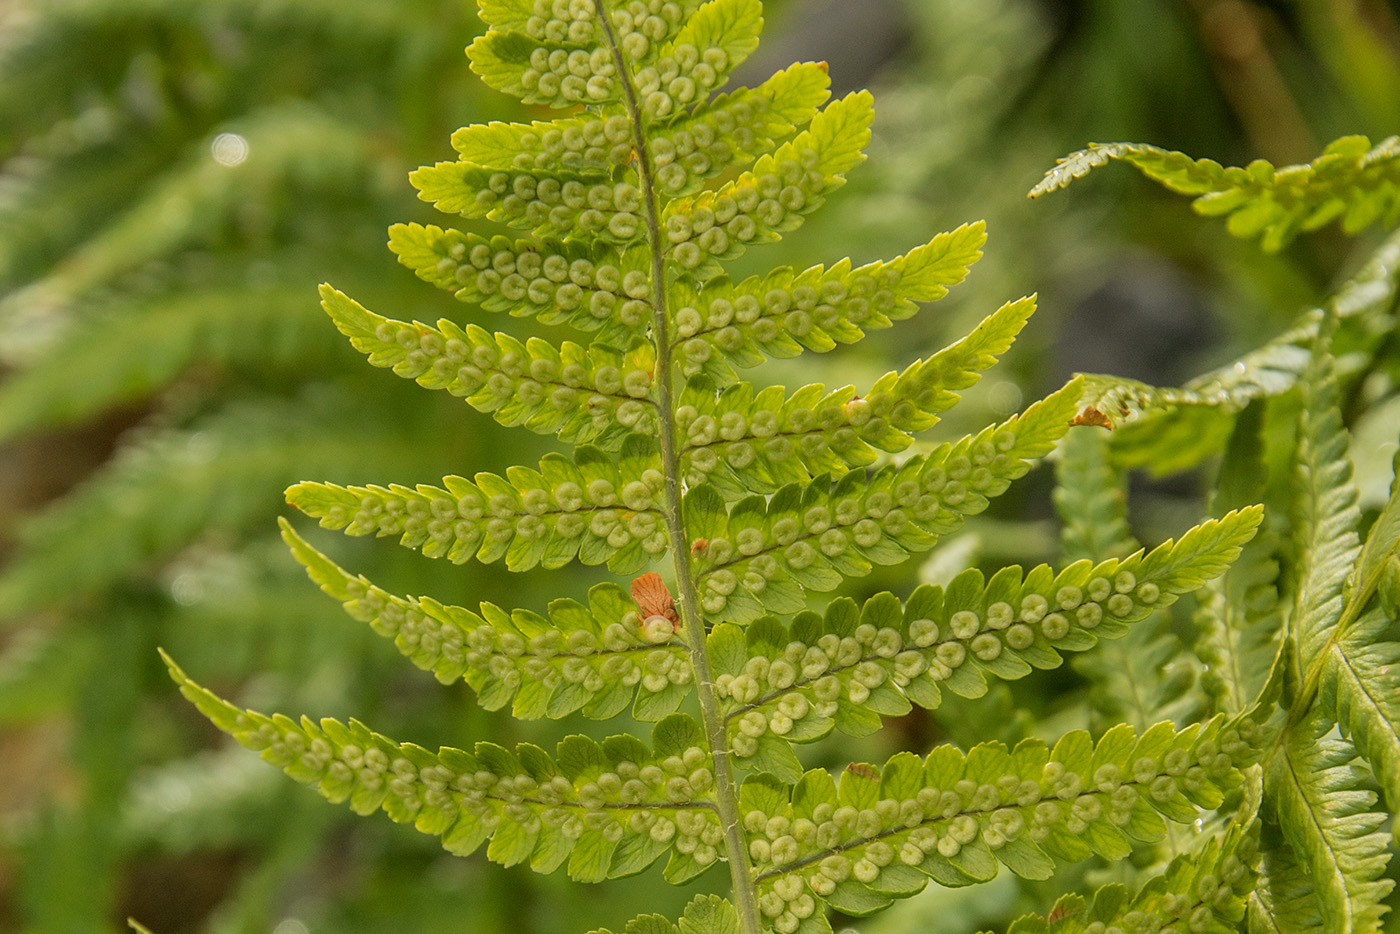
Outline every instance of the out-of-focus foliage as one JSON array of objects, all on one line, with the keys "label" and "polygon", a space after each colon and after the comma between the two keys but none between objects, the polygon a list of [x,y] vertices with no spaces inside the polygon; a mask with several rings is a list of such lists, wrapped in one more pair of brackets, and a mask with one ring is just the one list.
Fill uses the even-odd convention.
[{"label": "out-of-focus foliage", "polygon": [[[493,720],[462,690],[438,690],[308,586],[275,537],[282,488],[300,479],[418,478],[530,460],[533,442],[444,397],[434,403],[393,375],[368,369],[317,309],[314,284],[329,278],[373,307],[412,308],[419,319],[473,320],[378,249],[390,222],[430,218],[405,180],[410,168],[446,157],[441,128],[532,115],[514,111],[467,72],[461,50],[482,28],[463,0],[0,0],[0,599],[0,929],[43,933],[115,930],[133,913],[155,932],[470,930],[578,931],[647,910],[678,916],[683,897],[646,876],[593,889],[449,856],[408,829],[351,818],[222,745],[172,692],[154,650],[163,644],[202,680],[253,705],[361,716],[399,736],[462,745],[485,734],[553,746],[558,725]],[[1003,417],[1074,369],[1116,373],[1167,386],[1218,361],[1273,336],[1366,254],[1324,230],[1264,257],[1135,178],[1096,173],[1075,197],[1030,205],[1023,195],[1055,157],[1093,139],[1139,139],[1228,163],[1305,161],[1342,133],[1394,134],[1400,109],[1400,24],[1391,4],[1217,0],[911,0],[905,3],[769,1],[767,45],[738,83],[803,58],[830,58],[837,91],[873,83],[882,100],[870,167],[778,250],[802,256],[836,235],[857,263],[908,248],[908,230],[946,229],[987,216],[994,246],[951,302],[884,339],[825,356],[827,385],[868,385],[889,368],[892,342],[936,349],[1007,295],[1039,290],[1041,311],[1004,367],[1022,367],[1020,384],[999,375],[948,417],[950,437]],[[1077,725],[1079,680],[1064,674],[1017,686],[1017,702],[946,703],[936,718],[915,714],[879,736],[840,742],[839,758],[883,761],[900,741],[1016,739],[1033,728],[1017,710],[1035,709],[1046,736]],[[941,890],[899,905],[863,931],[1002,924],[1069,886],[1058,878],[1044,888]],[[338,543],[337,557],[398,591],[519,605],[501,576]],[[925,570],[943,581],[968,564],[1052,559],[1056,540],[1022,494],[968,531],[973,547]],[[1357,464],[1363,511],[1385,503],[1399,412],[1389,404],[1353,427],[1382,454]],[[1153,543],[1188,526],[1177,488],[1135,497],[1133,534]],[[912,589],[907,567],[874,574],[850,594]],[[850,8],[874,38],[825,51],[816,43],[850,35]],[[1380,373],[1357,391],[1384,393],[1395,373]],[[555,572],[542,598],[575,595]],[[1168,678],[1154,688],[1168,701],[1181,689]],[[1171,633],[1152,632],[1142,648],[1152,653]]]}]

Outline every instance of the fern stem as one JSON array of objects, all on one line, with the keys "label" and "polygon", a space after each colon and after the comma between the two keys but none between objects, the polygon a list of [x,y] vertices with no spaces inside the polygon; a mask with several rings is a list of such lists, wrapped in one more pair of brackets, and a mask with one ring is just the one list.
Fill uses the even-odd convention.
[{"label": "fern stem", "polygon": [[658,204],[642,113],[627,65],[615,35],[604,0],[595,0],[595,6],[618,73],[633,133],[633,143],[645,208],[647,240],[651,263],[651,299],[656,360],[655,386],[659,429],[658,433],[666,496],[664,514],[676,576],[676,603],[693,671],[703,726],[713,763],[717,805],[732,882],[734,903],[743,934],[761,934],[756,882],[741,828],[737,788],[728,747],[725,721],[720,712],[705,644],[705,625],[699,610],[698,590],[691,574],[689,543],[684,524],[679,453],[675,438],[672,351],[669,329],[665,259]]}]

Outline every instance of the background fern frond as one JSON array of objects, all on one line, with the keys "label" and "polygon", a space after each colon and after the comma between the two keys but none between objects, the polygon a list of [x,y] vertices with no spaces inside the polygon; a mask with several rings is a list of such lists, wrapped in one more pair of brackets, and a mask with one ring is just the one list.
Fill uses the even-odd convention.
[{"label": "background fern frond", "polygon": [[1227,228],[1232,235],[1248,238],[1260,236],[1263,250],[1275,253],[1301,232],[1313,230],[1339,218],[1346,233],[1354,233],[1381,219],[1387,225],[1395,223],[1400,192],[1396,162],[1400,154],[1400,137],[1391,137],[1374,146],[1365,136],[1346,136],[1332,142],[1310,163],[1276,168],[1264,160],[1256,160],[1245,167],[1224,168],[1212,159],[1198,159],[1149,145],[1125,143],[1098,144],[1063,158],[1031,192],[1032,198],[1063,187],[1112,160],[1125,161],[1174,192],[1194,196],[1193,209],[1204,216],[1228,216]]},{"label": "background fern frond", "polygon": [[1363,934],[1380,930],[1384,899],[1395,883],[1386,876],[1388,834],[1380,830],[1388,815],[1373,809],[1377,796],[1366,787],[1370,775],[1350,742],[1329,733],[1334,728],[1330,719],[1316,712],[1292,730],[1272,760],[1272,805],[1288,845],[1292,847],[1299,861],[1309,867],[1327,932]]}]

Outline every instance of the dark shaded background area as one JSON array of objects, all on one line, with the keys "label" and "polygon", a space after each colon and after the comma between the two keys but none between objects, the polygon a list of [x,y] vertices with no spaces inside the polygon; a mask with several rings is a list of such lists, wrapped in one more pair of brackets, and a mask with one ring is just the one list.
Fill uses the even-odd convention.
[{"label": "dark shaded background area", "polygon": [[[464,124],[526,115],[473,80],[461,51],[481,26],[459,0],[0,0],[0,789],[0,931],[58,934],[117,931],[132,914],[158,934],[582,931],[651,910],[674,914],[687,895],[666,888],[657,871],[592,888],[444,854],[434,841],[382,818],[356,819],[229,745],[175,694],[154,650],[165,646],[195,678],[251,707],[362,720],[401,740],[462,746],[481,738],[551,745],[566,732],[615,733],[631,723],[521,723],[479,710],[466,686],[438,687],[315,590],[276,539],[282,488],[298,480],[414,482],[532,462],[550,445],[364,364],[318,311],[314,286],[326,280],[394,317],[466,319],[524,334],[519,322],[490,320],[413,278],[382,246],[393,221],[440,222],[406,184],[411,167],[450,157],[449,131]],[[1359,263],[1367,248],[1328,229],[1266,257],[1124,168],[1032,204],[1023,196],[1057,157],[1091,141],[1146,141],[1231,163],[1305,161],[1340,134],[1400,131],[1400,14],[1382,0],[770,0],[765,43],[736,78],[748,84],[797,59],[828,60],[836,93],[871,86],[879,111],[869,162],[830,205],[782,243],[747,255],[735,271],[896,255],[968,220],[988,219],[990,245],[968,282],[926,314],[824,358],[773,362],[754,381],[863,384],[955,339],[1006,300],[1037,291],[1041,310],[1010,355],[934,433],[949,438],[1005,416],[1078,371],[1105,371],[1171,385],[1271,335]],[[540,609],[550,597],[581,595],[600,572],[579,568],[514,577],[497,568],[439,566],[387,543],[316,536],[316,546],[392,591]],[[1041,477],[970,532],[979,549],[951,562],[1052,560],[1056,541]],[[835,766],[949,738],[952,723],[919,711],[875,738],[814,747],[811,762]],[[1026,906],[1004,880],[987,890],[933,894],[948,924],[1000,924]],[[1145,541],[1173,533],[1173,498],[1193,492],[1190,477],[1134,496]],[[1083,687],[1071,677],[1045,677],[1017,698],[1039,716]],[[921,571],[917,560],[853,584],[851,595],[911,590]],[[921,916],[912,904],[858,930],[893,931]]]}]

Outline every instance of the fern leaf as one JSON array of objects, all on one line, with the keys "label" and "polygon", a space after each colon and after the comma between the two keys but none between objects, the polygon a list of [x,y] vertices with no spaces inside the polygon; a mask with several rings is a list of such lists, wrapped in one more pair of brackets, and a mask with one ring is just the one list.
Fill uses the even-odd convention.
[{"label": "fern leaf", "polygon": [[1316,711],[1289,732],[1270,766],[1272,802],[1287,842],[1310,871],[1328,934],[1369,934],[1380,930],[1381,918],[1386,909],[1382,901],[1395,883],[1384,876],[1389,835],[1380,829],[1388,816],[1372,809],[1377,797],[1364,787],[1369,773],[1356,759],[1356,750],[1349,741],[1330,735],[1333,721]]},{"label": "fern leaf", "polygon": [[733,378],[733,367],[751,367],[769,357],[794,357],[805,349],[821,353],[862,339],[866,332],[890,327],[892,321],[908,318],[917,310],[916,302],[937,300],[964,279],[970,266],[979,259],[986,238],[985,224],[980,221],[934,237],[932,241],[894,260],[871,263],[854,269],[846,259],[829,268],[817,266],[795,274],[787,267],[734,284],[724,275],[710,279],[702,286],[684,277],[671,288],[670,299],[681,361],[685,373],[709,372],[721,385]]},{"label": "fern leaf", "polygon": [[1381,641],[1390,624],[1390,619],[1376,608],[1349,626],[1329,647],[1328,663],[1322,674],[1319,698],[1320,707],[1334,718],[1344,735],[1348,736],[1368,762],[1393,810],[1400,799],[1400,643]]},{"label": "fern leaf", "polygon": [[[562,18],[531,16],[522,23],[515,16],[503,20],[501,26],[478,38],[467,50],[472,68],[490,86],[520,98],[526,103],[562,108],[579,104],[602,105],[622,97],[622,81],[627,81],[650,119],[668,118],[679,107],[704,99],[756,47],[762,23],[761,4],[754,0],[713,0],[703,5],[691,2],[669,4],[659,14],[635,18],[629,9],[613,10],[608,25],[602,22],[596,7],[577,5]],[[634,74],[617,76],[614,50],[631,65],[648,65]],[[663,90],[663,74],[670,79]]]},{"label": "fern leaf", "polygon": [[396,598],[361,576],[352,576],[310,545],[282,519],[282,534],[294,556],[327,594],[342,602],[348,614],[388,639],[419,668],[433,673],[442,684],[463,679],[475,690],[484,709],[498,709],[513,701],[512,714],[519,719],[558,718],[580,711],[590,718],[610,719],[635,700],[633,715],[642,720],[659,720],[675,711],[688,692],[692,674],[683,646],[668,632],[645,631],[630,595],[616,584],[598,584],[590,590],[587,606],[566,598],[550,602],[548,618],[523,610],[510,612],[485,602],[478,612],[424,598]]},{"label": "fern leaf", "polygon": [[[1278,586],[1280,541],[1275,528],[1265,527],[1242,551],[1223,577],[1206,586],[1198,597],[1198,609],[1191,619],[1196,630],[1195,653],[1207,665],[1200,682],[1219,710],[1234,715],[1251,708],[1261,696],[1278,653],[1284,627]],[[1265,499],[1269,472],[1263,455],[1264,406],[1254,402],[1240,414],[1221,466],[1214,506],[1220,509]]]},{"label": "fern leaf", "polygon": [[1325,930],[1326,926],[1309,868],[1303,865],[1288,845],[1280,840],[1266,841],[1263,849],[1258,883],[1249,897],[1247,923],[1248,934],[1312,934]]},{"label": "fern leaf", "polygon": [[269,360],[269,347],[306,362],[323,335],[308,316],[305,289],[300,283],[294,287],[280,285],[264,288],[219,287],[123,300],[83,328],[64,333],[52,347],[28,365],[9,374],[0,388],[0,441],[34,429],[73,422],[113,406],[148,396],[166,385],[195,360],[214,360],[226,363]]},{"label": "fern leaf", "polygon": [[345,802],[360,815],[382,810],[398,823],[411,822],[421,832],[441,837],[445,849],[465,856],[489,841],[487,857],[508,866],[528,861],[533,870],[549,873],[568,860],[568,872],[575,880],[592,882],[637,873],[666,853],[706,866],[716,861],[721,832],[712,801],[714,780],[698,723],[678,714],[655,725],[651,748],[630,735],[614,736],[600,743],[579,735],[564,738],[553,757],[538,747],[522,744],[513,752],[495,744],[479,743],[471,752],[444,747],[436,753],[415,745],[397,743],[354,721],[294,719],[241,710],[192,681],[165,655],[171,676],[183,693],[214,725],[336,804]]},{"label": "fern leaf", "polygon": [[1320,664],[1335,637],[1343,610],[1345,584],[1362,553],[1356,529],[1360,521],[1356,490],[1352,482],[1352,465],[1347,453],[1349,436],[1342,423],[1338,392],[1330,360],[1330,327],[1320,334],[1314,350],[1314,358],[1302,380],[1303,395],[1298,436],[1294,526],[1299,558],[1292,622],[1298,655],[1310,665]]},{"label": "fern leaf", "polygon": [[586,332],[599,331],[602,340],[625,347],[629,336],[640,332],[650,320],[650,310],[646,302],[649,260],[644,250],[618,250],[602,244],[585,245],[571,241],[513,241],[501,236],[489,238],[430,225],[398,224],[391,227],[389,245],[403,263],[423,279],[491,312],[506,312],[519,317],[534,317],[546,324],[564,323]]},{"label": "fern leaf", "polygon": [[911,553],[929,548],[938,536],[952,532],[1031,468],[1031,461],[1047,453],[1068,428],[1081,388],[1076,380],[1030,407],[1023,415],[895,467],[886,467],[867,479],[859,472],[848,473],[833,485],[824,477],[805,487],[789,484],[767,501],[757,496],[742,500],[726,513],[718,494],[703,485],[690,493],[686,503],[687,526],[698,538],[692,548],[702,609],[706,614],[744,623],[760,616],[764,607],[779,614],[805,608],[804,591],[830,591],[845,577],[869,574],[872,565],[898,563]]},{"label": "fern leaf", "polygon": [[1101,433],[1090,426],[1067,432],[1055,464],[1057,486],[1053,497],[1062,525],[1063,554],[1068,561],[1100,559],[1125,556],[1135,550],[1136,543],[1128,529],[1124,474],[1109,463],[1107,455],[1108,440]]},{"label": "fern leaf", "polygon": [[[422,462],[411,441],[422,425],[415,420],[392,422],[373,416],[374,408],[353,395],[337,398],[332,406],[314,395],[287,400],[251,399],[182,430],[154,433],[122,449],[108,469],[24,525],[20,532],[23,554],[8,564],[0,578],[0,619],[8,619],[43,605],[61,605],[114,584],[186,546],[199,535],[221,530],[237,533],[276,504],[278,492],[304,471],[343,477],[349,464],[392,473]],[[355,432],[347,435],[343,427],[356,417]]]},{"label": "fern leaf", "polygon": [[[811,63],[791,66],[753,89],[744,88],[697,106],[690,114],[653,132],[646,145],[663,194],[672,197],[687,193],[734,165],[748,165],[809,121],[829,95],[827,72]],[[526,124],[492,123],[465,127],[453,134],[452,141],[463,162],[489,170],[557,172],[561,167],[582,177],[610,178],[615,171],[629,166],[633,158],[632,129],[625,116],[599,114]]]},{"label": "fern leaf", "polygon": [[[1189,691],[1195,682],[1195,666],[1170,628],[1170,616],[1157,612],[1128,629],[1123,638],[1101,643],[1073,659],[1074,668],[1089,680],[1089,702],[1094,725],[1125,722],[1141,728],[1166,718],[1180,725],[1198,718],[1198,705]],[[1053,496],[1062,524],[1065,559],[1095,560],[1130,553],[1136,546],[1127,526],[1124,472],[1109,462],[1107,434],[1092,426],[1071,431],[1063,442],[1056,463],[1057,487]]]},{"label": "fern leaf", "polygon": [[1011,750],[999,743],[982,743],[965,754],[952,746],[939,746],[925,759],[901,752],[881,767],[857,764],[842,773],[839,784],[825,770],[810,771],[792,788],[767,775],[750,776],[741,787],[740,809],[759,885],[761,910],[772,919],[787,911],[799,919],[811,916],[819,900],[847,914],[865,915],[922,890],[930,879],[949,887],[993,879],[1001,864],[1023,878],[1047,879],[1057,863],[1079,862],[1096,854],[1118,860],[1130,852],[1130,840],[1153,841],[1165,832],[1163,817],[1179,822],[1195,821],[1198,807],[1218,808],[1224,792],[1239,783],[1239,775],[1218,743],[1221,719],[1176,732],[1165,722],[1139,735],[1127,725],[1113,728],[1096,745],[1084,730],[1067,733],[1050,749],[1040,740],[1025,740]]},{"label": "fern leaf", "polygon": [[[658,915],[642,915],[630,921],[624,929],[625,934],[740,934],[738,914],[730,903],[716,895],[700,895],[693,899],[687,906],[677,925]],[[596,929],[589,934],[613,934],[605,929]]]},{"label": "fern leaf", "polygon": [[287,489],[287,503],[320,520],[323,527],[345,530],[350,535],[398,536],[405,547],[419,548],[424,555],[462,563],[474,557],[485,564],[504,558],[509,569],[522,570],[538,565],[557,569],[577,557],[584,564],[607,564],[617,574],[630,573],[668,548],[660,519],[663,488],[654,439],[630,434],[616,460],[590,445],[577,448],[572,460],[557,454],[546,455],[537,471],[517,466],[508,469],[506,477],[480,472],[471,481],[455,476],[445,478],[442,485],[345,487],[330,483],[304,482]]},{"label": "fern leaf", "polygon": [[[292,198],[273,196],[288,189],[371,190],[377,159],[361,129],[304,105],[280,105],[250,116],[237,128],[259,152],[259,157],[230,168],[209,159],[204,145],[146,189],[140,198],[50,270],[43,278],[0,299],[0,358],[13,362],[32,355],[65,332],[73,317],[78,298],[144,265],[199,246],[253,198],[294,211]],[[30,317],[41,303],[47,319],[41,335]],[[183,205],[183,210],[171,211],[170,204]]]},{"label": "fern leaf", "polygon": [[980,371],[990,367],[1009,346],[1034,309],[1032,298],[1007,304],[957,343],[899,372],[886,373],[862,398],[850,386],[828,393],[822,384],[807,385],[785,399],[782,387],[769,387],[757,392],[746,382],[733,383],[717,394],[713,381],[706,375],[693,376],[678,398],[677,428],[682,440],[682,466],[689,486],[708,482],[726,496],[740,496],[748,492],[771,492],[790,482],[806,483],[823,472],[841,473],[876,461],[876,449],[897,454],[912,444],[911,434],[931,427],[959,398],[954,390],[967,388],[980,380]]},{"label": "fern leaf", "polygon": [[945,589],[926,585],[917,589],[903,606],[889,593],[876,596],[860,607],[844,597],[831,602],[823,619],[813,612],[800,613],[787,628],[769,616],[745,627],[723,622],[709,636],[709,652],[715,660],[716,690],[724,709],[732,748],[738,756],[775,755],[774,744],[815,740],[835,729],[858,736],[878,729],[880,717],[906,714],[912,703],[930,709],[940,706],[944,689],[971,699],[985,694],[988,677],[1009,680],[1061,664],[1061,653],[1087,650],[1099,640],[1119,638],[1154,612],[1223,571],[1253,534],[1263,512],[1255,507],[1207,522],[1150,552],[1100,563],[1078,562],[1057,573],[1043,564],[1022,577],[1019,567],[1003,569],[987,582],[976,568],[963,572]]},{"label": "fern leaf", "polygon": [[431,389],[444,389],[507,426],[522,425],[538,433],[554,435],[570,443],[594,442],[605,450],[616,451],[628,430],[655,433],[656,409],[650,398],[656,357],[653,345],[641,340],[625,355],[599,344],[586,349],[569,341],[557,348],[538,337],[523,343],[506,333],[491,334],[472,324],[463,329],[445,318],[435,327],[383,318],[329,286],[321,286],[322,306],[357,350],[368,355],[371,365],[392,368],[396,374]]},{"label": "fern leaf", "polygon": [[[1259,822],[1250,815],[1232,824],[1224,835],[1208,837],[1198,851],[1181,854],[1130,898],[1122,884],[1111,884],[1098,889],[1090,903],[1076,895],[1061,897],[1047,918],[1034,915],[1019,918],[1008,930],[1008,934],[1083,934],[1103,930],[1132,930],[1139,918],[1150,918],[1157,929],[1221,932],[1236,931],[1246,912],[1246,901],[1252,896],[1259,862]],[[1257,811],[1257,797],[1252,803]]]},{"label": "fern leaf", "polygon": [[807,129],[772,154],[761,157],[752,170],[715,190],[669,201],[662,212],[661,221],[670,245],[666,256],[682,269],[700,274],[700,267],[708,261],[738,257],[747,246],[777,241],[781,234],[799,227],[805,215],[817,209],[831,192],[845,184],[844,173],[864,161],[863,149],[869,138],[869,126],[873,116],[873,101],[868,92],[857,92],[831,103],[815,115]]},{"label": "fern leaf", "polygon": [[1264,160],[1256,160],[1246,167],[1224,167],[1210,159],[1199,159],[1147,145],[1126,143],[1098,144],[1064,158],[1031,193],[1032,198],[1060,188],[1111,160],[1127,162],[1171,191],[1195,197],[1193,208],[1204,216],[1228,216],[1227,228],[1233,236],[1247,238],[1260,237],[1263,250],[1275,253],[1301,232],[1315,230],[1339,218],[1346,233],[1354,233],[1381,219],[1392,224],[1397,215],[1400,137],[1390,137],[1373,147],[1365,136],[1346,136],[1331,142],[1313,162],[1276,168]]}]

